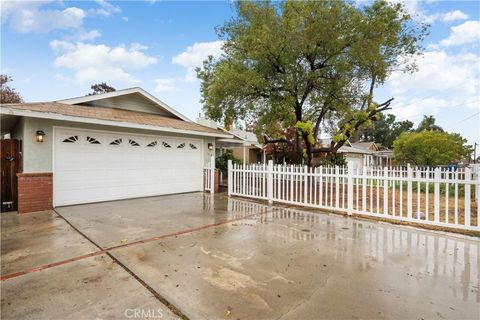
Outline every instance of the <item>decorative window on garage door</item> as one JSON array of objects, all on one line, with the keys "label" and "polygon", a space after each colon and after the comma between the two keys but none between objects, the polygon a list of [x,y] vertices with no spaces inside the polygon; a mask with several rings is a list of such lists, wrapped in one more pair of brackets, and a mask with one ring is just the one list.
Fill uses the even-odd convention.
[{"label": "decorative window on garage door", "polygon": [[191,149],[198,149],[197,146],[192,143],[189,144],[190,148]]},{"label": "decorative window on garage door", "polygon": [[139,146],[141,145],[134,140],[130,139],[129,140],[129,144],[133,146]]},{"label": "decorative window on garage door", "polygon": [[119,139],[116,139],[112,141],[108,144],[112,145],[116,146],[114,145],[120,145],[122,142],[122,138],[117,138]]},{"label": "decorative window on garage door", "polygon": [[87,135],[86,140],[91,144],[101,144],[100,141],[99,141],[96,139],[92,137],[88,136]]},{"label": "decorative window on garage door", "polygon": [[75,136],[71,136],[67,138],[62,141],[64,143],[74,143],[78,141],[78,137],[76,134]]},{"label": "decorative window on garage door", "polygon": [[159,143],[157,141],[153,141],[148,144],[147,143],[147,147],[154,147]]},{"label": "decorative window on garage door", "polygon": [[171,148],[171,145],[170,144],[166,142],[162,142],[162,145],[166,148]]},{"label": "decorative window on garage door", "polygon": [[178,145],[177,148],[179,149],[183,149],[185,147],[185,143],[182,143]]}]

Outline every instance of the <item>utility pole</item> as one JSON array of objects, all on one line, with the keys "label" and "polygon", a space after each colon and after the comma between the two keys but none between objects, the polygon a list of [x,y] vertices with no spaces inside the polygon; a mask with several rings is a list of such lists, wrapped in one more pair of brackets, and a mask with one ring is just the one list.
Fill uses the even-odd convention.
[{"label": "utility pole", "polygon": [[479,145],[476,141],[474,144],[474,156],[473,163],[476,164],[476,149],[477,145]]}]

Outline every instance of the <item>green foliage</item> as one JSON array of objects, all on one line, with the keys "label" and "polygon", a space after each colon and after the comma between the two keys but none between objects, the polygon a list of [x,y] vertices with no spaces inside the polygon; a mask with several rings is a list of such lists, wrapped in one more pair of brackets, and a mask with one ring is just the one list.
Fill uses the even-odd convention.
[{"label": "green foliage", "polygon": [[[360,126],[370,125],[369,113],[377,107],[372,102],[374,88],[385,81],[393,70],[411,71],[415,69],[414,59],[421,51],[420,44],[426,32],[425,26],[417,24],[401,5],[379,0],[361,8],[348,1],[299,1],[265,2],[241,1],[235,2],[237,15],[217,29],[218,36],[224,41],[224,53],[217,61],[211,57],[196,71],[201,83],[201,95],[205,113],[209,118],[229,124],[242,120],[255,124],[264,132],[284,132],[289,128],[294,128],[298,122],[305,123],[309,121],[315,124],[333,120],[343,126],[349,122],[349,127],[341,127],[336,140],[343,141]],[[314,139],[319,135],[314,125],[312,132]],[[306,146],[296,141],[295,148]],[[371,88],[365,88],[365,83],[372,83]],[[303,150],[295,150],[301,155]]]},{"label": "green foliage", "polygon": [[431,166],[446,165],[460,160],[465,157],[469,157],[472,147],[465,145],[466,141],[458,134],[451,134],[439,131],[424,131],[420,132],[410,132],[401,134],[393,143],[394,157],[396,162],[401,164],[410,163],[421,166]]},{"label": "green foliage", "polygon": [[402,121],[396,121],[396,117],[391,114],[379,114],[379,119],[376,121],[369,127],[361,131],[361,136],[362,140],[367,141],[374,141],[379,145],[386,148],[391,148],[395,140],[401,133],[411,131],[413,127],[413,122],[408,120]]},{"label": "green foliage", "polygon": [[223,154],[216,158],[216,168],[217,168],[222,172],[226,174],[228,171],[228,160],[232,160],[232,163],[235,164],[241,165],[243,162],[239,159],[234,156],[232,151],[230,150],[226,150]]},{"label": "green foliage", "polygon": [[432,131],[444,131],[441,127],[435,124],[436,120],[433,115],[424,115],[423,119],[422,120],[419,124],[416,130],[418,132],[425,131],[423,130]]},{"label": "green foliage", "polygon": [[316,141],[313,132],[314,129],[312,121],[308,120],[310,121],[303,122],[299,121],[295,124],[295,128],[296,128],[300,135],[306,134],[308,140],[311,145],[315,145]]}]

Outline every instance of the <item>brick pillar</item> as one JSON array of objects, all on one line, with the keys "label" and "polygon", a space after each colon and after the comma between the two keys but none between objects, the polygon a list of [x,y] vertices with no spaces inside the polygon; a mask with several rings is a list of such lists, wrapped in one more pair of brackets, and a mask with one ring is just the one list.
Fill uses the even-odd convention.
[{"label": "brick pillar", "polygon": [[214,192],[217,193],[219,192],[219,182],[220,184],[219,177],[219,169],[215,169],[214,178]]},{"label": "brick pillar", "polygon": [[18,213],[25,213],[39,211],[49,210],[53,208],[53,181],[52,183],[53,173],[17,173],[18,181]]}]

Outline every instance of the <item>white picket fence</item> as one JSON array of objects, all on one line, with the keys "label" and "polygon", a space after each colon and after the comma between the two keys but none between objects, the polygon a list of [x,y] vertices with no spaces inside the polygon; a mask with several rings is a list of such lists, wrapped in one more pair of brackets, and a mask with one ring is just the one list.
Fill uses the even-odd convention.
[{"label": "white picket fence", "polygon": [[459,171],[450,171],[438,168],[434,170],[408,167],[372,168],[367,167],[354,169],[352,163],[345,167],[335,166],[312,168],[297,166],[275,165],[271,161],[266,165],[229,165],[228,195],[238,196],[330,210],[402,221],[475,231],[480,231],[478,196],[480,189],[478,174],[473,174],[469,168]]},{"label": "white picket fence", "polygon": [[209,159],[211,160],[205,164],[203,171],[204,191],[207,191],[213,194],[215,190],[214,186],[215,182],[215,159],[213,156]]}]

